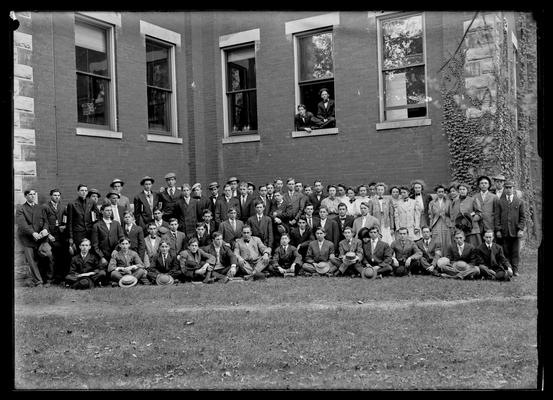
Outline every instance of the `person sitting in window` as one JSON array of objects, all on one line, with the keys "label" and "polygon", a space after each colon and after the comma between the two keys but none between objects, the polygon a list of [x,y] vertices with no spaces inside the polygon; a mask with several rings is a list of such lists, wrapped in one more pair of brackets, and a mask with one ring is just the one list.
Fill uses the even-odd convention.
[{"label": "person sitting in window", "polygon": [[328,89],[322,88],[319,92],[322,101],[318,103],[317,109],[317,113],[316,118],[320,120],[318,128],[323,129],[328,128],[332,128],[336,126],[335,115],[335,104],[334,100],[330,99]]},{"label": "person sitting in window", "polygon": [[295,131],[302,131],[311,132],[313,128],[315,128],[319,125],[321,121],[317,118],[310,112],[306,110],[305,104],[300,104],[297,106],[298,112],[295,116]]}]

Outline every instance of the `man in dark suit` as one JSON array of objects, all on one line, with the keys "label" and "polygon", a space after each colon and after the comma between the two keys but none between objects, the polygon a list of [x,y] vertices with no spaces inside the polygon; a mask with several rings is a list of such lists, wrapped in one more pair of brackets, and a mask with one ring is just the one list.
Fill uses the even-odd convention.
[{"label": "man in dark suit", "polygon": [[296,131],[305,131],[310,133],[315,128],[321,123],[311,112],[307,111],[305,105],[299,104],[297,107],[298,113],[294,116],[295,128]]},{"label": "man in dark suit", "polygon": [[165,179],[167,183],[167,187],[163,188],[162,189],[159,194],[159,203],[158,207],[162,209],[163,213],[163,219],[168,222],[169,222],[171,218],[177,218],[175,211],[176,204],[178,200],[182,197],[182,191],[176,188],[176,174],[172,172],[165,175]]},{"label": "man in dark suit", "polygon": [[[333,264],[339,267],[334,274],[336,276],[343,275],[347,275],[346,272],[355,274],[356,273],[364,278],[362,261],[363,255],[362,241],[359,239],[354,237],[351,227],[348,226],[344,228],[344,239],[339,242],[339,253]],[[354,253],[355,255],[352,259],[348,253]]]},{"label": "man in dark suit", "polygon": [[478,258],[478,265],[481,275],[485,279],[491,279],[504,280],[508,281],[513,274],[513,272],[509,262],[504,255],[502,246],[499,245],[493,242],[494,236],[494,230],[487,230],[484,234],[484,242],[476,250]]},{"label": "man in dark suit", "polygon": [[120,240],[125,237],[123,230],[120,223],[111,219],[112,215],[112,205],[107,203],[101,206],[102,216],[103,218],[93,225],[92,236],[91,243],[94,251],[100,259],[100,264],[103,269],[108,264],[111,259],[112,253],[116,248]]},{"label": "man in dark suit", "polygon": [[465,241],[465,233],[460,229],[455,232],[454,243],[446,250],[445,255],[449,262],[446,264],[440,266],[440,258],[438,261],[438,267],[442,273],[441,276],[445,278],[470,279],[476,279],[480,274],[480,269],[476,266],[478,263],[478,257],[474,247],[469,243]]},{"label": "man in dark suit", "polygon": [[267,185],[263,184],[259,186],[258,191],[258,195],[253,197],[254,210],[255,208],[255,204],[258,202],[262,202],[264,206],[264,212],[263,210],[264,215],[270,215],[271,209],[271,203],[272,203],[267,197]]},{"label": "man in dark suit", "polygon": [[[314,215],[314,205],[309,203],[307,203],[304,209],[304,214],[305,220],[307,224],[307,227],[313,232],[315,228],[319,225],[320,219],[319,217]],[[318,215],[318,209],[317,211],[317,215]]]},{"label": "man in dark suit", "polygon": [[44,206],[37,204],[37,192],[33,189],[29,189],[24,191],[26,202],[18,206],[16,212],[16,223],[18,227],[18,238],[23,248],[26,260],[29,265],[30,272],[33,285],[38,286],[45,285],[49,286],[53,278],[53,257],[41,254],[38,250],[41,244],[48,241],[50,234],[47,214]]},{"label": "man in dark suit", "polygon": [[155,209],[153,213],[154,218],[152,223],[156,225],[157,229],[157,234],[160,238],[161,237],[167,233],[169,232],[170,228],[169,223],[163,219],[163,211],[160,209]]},{"label": "man in dark suit", "polygon": [[260,199],[255,205],[255,214],[248,218],[247,223],[252,229],[252,235],[259,237],[265,246],[272,247],[273,245],[273,226],[272,219],[264,214],[265,208],[263,203]]},{"label": "man in dark suit", "polygon": [[50,241],[54,263],[53,267],[54,269],[53,282],[62,282],[67,274],[70,261],[66,236],[66,218],[67,220],[66,209],[61,204],[61,192],[57,189],[52,189],[50,192],[50,200],[45,206],[46,213],[49,227],[49,233],[55,239]]},{"label": "man in dark suit", "polygon": [[519,254],[520,248],[520,241],[524,234],[526,219],[524,202],[515,194],[513,181],[507,181],[504,185],[504,194],[499,201],[498,211],[495,216],[495,226],[496,236],[502,240],[504,253],[511,265],[514,277],[519,275],[518,271],[520,258]]},{"label": "man in dark suit", "polygon": [[159,200],[159,194],[151,190],[155,180],[148,176],[146,176],[141,179],[140,183],[143,188],[144,189],[133,198],[134,210],[135,223],[142,228],[146,235],[148,224],[154,220],[153,211],[158,208]]},{"label": "man in dark suit", "polygon": [[201,213],[198,200],[192,198],[190,187],[187,183],[182,186],[182,197],[177,200],[174,210],[174,213],[179,221],[179,230],[185,233],[187,237],[191,237],[195,235],[196,224],[201,217]]},{"label": "man in dark suit", "polygon": [[321,202],[326,196],[323,190],[324,189],[321,180],[315,180],[313,186],[313,191],[308,197],[307,204],[310,203],[313,205],[313,216],[318,217],[319,215],[319,210]]},{"label": "man in dark suit", "polygon": [[217,200],[219,197],[219,193],[218,188],[219,190],[219,184],[216,182],[211,182],[208,187],[210,194],[209,198],[210,202],[210,209],[212,212],[214,216],[215,213],[215,208]]},{"label": "man in dark suit", "polygon": [[235,241],[242,236],[242,229],[244,225],[243,222],[237,219],[237,210],[233,207],[228,210],[227,215],[228,219],[222,222],[219,227],[219,231],[222,233],[224,242],[229,244],[233,249],[234,247]]},{"label": "man in dark suit", "polygon": [[218,227],[215,222],[213,218],[213,214],[211,210],[207,209],[204,209],[202,213],[202,221],[200,221],[204,223],[205,231],[206,229],[206,234],[212,237],[212,233],[216,231]]},{"label": "man in dark suit", "polygon": [[228,210],[232,207],[237,211],[237,217],[240,209],[240,205],[239,201],[236,197],[232,197],[232,189],[230,185],[226,184],[223,189],[223,195],[219,197],[216,203],[215,208],[215,222],[220,230],[220,224],[226,219],[228,214]]},{"label": "man in dark suit", "polygon": [[253,213],[253,196],[248,194],[248,186],[246,182],[241,182],[239,188],[239,192],[237,197],[239,201],[240,208],[239,209],[239,215],[238,219],[239,219],[244,223],[246,223],[248,219]]},{"label": "man in dark suit", "polygon": [[72,258],[68,273],[64,278],[67,284],[74,288],[80,278],[82,278],[86,273],[95,285],[101,285],[102,282],[106,280],[106,268],[101,266],[98,258],[91,250],[91,242],[87,239],[83,239],[79,246],[80,252],[74,256]]},{"label": "man in dark suit", "polygon": [[92,210],[93,204],[91,200],[87,198],[88,188],[85,184],[79,184],[77,189],[78,193],[78,197],[67,205],[67,225],[68,241],[70,246],[74,244],[77,245],[85,238],[91,239],[92,227]]},{"label": "man in dark suit", "polygon": [[133,220],[133,216],[132,212],[128,211],[124,213],[122,226],[124,235],[129,241],[130,245],[129,249],[137,252],[142,261],[144,261],[145,255],[145,245],[144,232],[142,228],[135,224]]},{"label": "man in dark suit", "polygon": [[344,240],[345,236],[344,236],[343,232],[346,227],[352,227],[355,219],[353,215],[346,215],[348,209],[346,204],[341,203],[338,207],[338,218],[335,219],[338,225],[339,231],[339,241]]},{"label": "man in dark suit", "polygon": [[290,244],[290,236],[286,233],[282,233],[280,240],[280,245],[275,250],[268,268],[271,275],[278,276],[286,276],[286,274],[297,275],[302,264],[302,256],[298,253],[297,248]]},{"label": "man in dark suit", "polygon": [[290,243],[297,249],[301,256],[303,261],[307,253],[307,249],[311,241],[315,240],[312,230],[308,227],[306,221],[305,216],[300,216],[297,227],[291,229],[290,236]]},{"label": "man in dark suit", "polygon": [[229,246],[225,246],[223,240],[223,234],[216,230],[212,235],[212,242],[206,247],[203,250],[215,258],[215,264],[212,270],[208,272],[206,279],[222,280],[224,283],[228,282],[229,278],[234,277],[237,271],[237,261],[236,256]]},{"label": "man in dark suit", "polygon": [[440,243],[432,239],[432,234],[430,228],[424,225],[421,229],[422,236],[419,240],[415,241],[416,244],[422,253],[422,256],[416,264],[412,265],[411,271],[416,274],[430,274],[439,276],[439,273],[436,267],[437,265],[437,260],[443,256],[443,254]]},{"label": "man in dark suit", "polygon": [[422,253],[414,242],[408,236],[408,229],[402,226],[398,231],[398,238],[392,242],[390,246],[394,254],[392,260],[393,276],[405,276],[409,274],[411,267],[415,265],[417,260],[421,258]]},{"label": "man in dark suit", "polygon": [[[273,221],[273,244],[272,248],[276,247],[280,242],[280,236],[283,231],[289,232],[289,222],[292,217],[292,208],[291,204],[285,201],[281,192],[275,192],[273,200],[272,213],[270,216]],[[283,227],[279,231],[279,226]]]},{"label": "man in dark suit", "polygon": [[325,239],[325,229],[319,226],[315,230],[316,239],[309,244],[307,254],[304,262],[302,266],[302,270],[309,274],[331,275],[335,272],[337,268],[332,261],[335,259],[335,251],[333,242]]},{"label": "man in dark suit", "polygon": [[339,229],[338,225],[336,221],[328,217],[328,210],[325,206],[321,206],[319,210],[320,218],[318,226],[323,227],[325,234],[325,239],[330,240],[334,245],[335,251],[338,251],[339,237]]},{"label": "man in dark suit", "polygon": [[201,185],[200,183],[196,183],[191,187],[192,193],[192,198],[198,201],[199,214],[200,214],[198,218],[200,221],[203,210],[207,209],[211,210],[211,206],[212,204],[209,198],[203,195]]},{"label": "man in dark suit", "polygon": [[379,226],[373,226],[369,228],[364,227],[359,230],[358,237],[362,240],[363,256],[362,263],[365,268],[369,267],[373,268],[374,272],[373,278],[391,275],[393,271],[392,265],[393,259],[393,251],[387,242],[380,240]]},{"label": "man in dark suit", "polygon": [[172,218],[169,222],[169,227],[170,227],[169,231],[162,236],[162,240],[164,240],[168,242],[170,246],[170,250],[176,255],[186,248],[186,243],[187,239],[185,233],[178,230],[179,223],[176,218]]},{"label": "man in dark suit", "polygon": [[147,269],[147,278],[152,284],[156,283],[156,279],[159,274],[167,274],[174,278],[175,280],[184,278],[177,255],[177,254],[171,251],[171,246],[167,240],[161,239],[159,246],[159,252],[153,256],[149,263],[149,267]]},{"label": "man in dark suit", "polygon": [[197,222],[196,226],[196,230],[194,236],[198,241],[198,244],[199,248],[205,251],[205,247],[209,246],[210,243],[211,245],[212,238],[210,234],[208,235],[206,231],[206,226],[204,222],[203,221],[201,222]]},{"label": "man in dark suit", "polygon": [[283,195],[284,201],[291,205],[291,217],[289,223],[290,226],[295,226],[299,217],[303,212],[305,205],[306,197],[298,191],[296,191],[295,184],[296,184],[295,179],[291,178],[287,178],[287,191],[285,191]]},{"label": "man in dark suit", "polygon": [[321,129],[332,128],[336,127],[335,112],[335,101],[329,98],[329,93],[327,88],[322,88],[319,92],[322,101],[318,103],[317,109],[317,113],[316,117],[320,122],[318,127]]}]

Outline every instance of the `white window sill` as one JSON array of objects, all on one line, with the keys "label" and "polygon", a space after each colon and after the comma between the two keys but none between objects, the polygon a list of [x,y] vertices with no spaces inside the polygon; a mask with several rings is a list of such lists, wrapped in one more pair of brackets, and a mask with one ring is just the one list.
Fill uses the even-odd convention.
[{"label": "white window sill", "polygon": [[413,127],[426,126],[431,125],[431,119],[427,118],[423,118],[419,119],[406,120],[396,121],[391,121],[379,123],[376,124],[376,130],[396,129],[399,128]]},{"label": "white window sill", "polygon": [[331,135],[338,134],[339,132],[338,128],[330,128],[326,129],[314,129],[310,132],[302,131],[292,131],[292,136],[293,138],[304,137],[308,137],[326,135]]},{"label": "white window sill", "polygon": [[236,143],[251,142],[255,142],[260,141],[260,135],[258,134],[251,134],[247,135],[241,135],[225,137],[222,139],[222,143],[225,144]]},{"label": "white window sill", "polygon": [[172,143],[181,144],[183,143],[183,139],[179,137],[161,135],[149,134],[147,134],[147,141],[155,142]]},{"label": "white window sill", "polygon": [[76,131],[76,135],[87,136],[100,137],[105,138],[122,139],[122,132],[118,132],[109,130],[78,127],[77,126]]}]

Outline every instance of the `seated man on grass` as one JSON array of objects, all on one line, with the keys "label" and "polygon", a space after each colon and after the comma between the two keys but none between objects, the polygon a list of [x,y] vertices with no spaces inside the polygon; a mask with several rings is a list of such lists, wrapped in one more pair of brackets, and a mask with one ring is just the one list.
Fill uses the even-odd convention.
[{"label": "seated man on grass", "polygon": [[[373,278],[381,278],[384,276],[391,275],[393,270],[391,265],[393,257],[393,252],[389,244],[381,240],[378,226],[373,226],[369,228],[364,227],[359,230],[358,237],[362,239],[363,256],[362,263],[365,268],[372,268],[374,272]],[[365,273],[361,275],[365,278]]]},{"label": "seated man on grass", "polygon": [[280,240],[280,245],[275,249],[271,263],[268,268],[271,274],[277,276],[294,276],[299,270],[302,264],[302,259],[300,254],[298,253],[297,248],[290,244],[290,237],[288,233],[282,233]]},{"label": "seated man on grass", "polygon": [[79,245],[80,253],[72,257],[68,275],[65,276],[66,283],[73,288],[77,287],[80,279],[84,277],[89,277],[95,286],[101,286],[101,282],[106,279],[106,273],[105,269],[101,267],[99,259],[94,253],[90,251],[91,247],[91,240],[84,238]]},{"label": "seated man on grass", "polygon": [[390,246],[394,254],[392,260],[393,276],[403,276],[410,275],[411,268],[416,268],[419,259],[421,258],[422,254],[417,245],[409,237],[409,230],[405,227],[399,227],[398,232],[399,238],[393,241]]},{"label": "seated man on grass", "polygon": [[209,283],[214,282],[209,278],[208,269],[211,270],[215,264],[215,257],[207,253],[203,250],[199,248],[199,243],[197,237],[192,237],[188,242],[188,248],[179,254],[180,267],[186,281],[196,282],[199,281],[204,281],[204,283]]},{"label": "seated man on grass", "polygon": [[437,261],[443,255],[440,243],[433,239],[431,229],[427,226],[423,226],[421,229],[422,237],[415,242],[422,254],[418,264],[412,270],[413,273],[418,273],[422,274],[439,276],[440,275],[437,269]]},{"label": "seated man on grass", "polygon": [[181,271],[179,260],[178,261],[177,256],[170,251],[170,245],[168,241],[162,239],[159,245],[159,248],[157,254],[153,256],[150,260],[149,268],[147,268],[147,277],[152,284],[156,284],[156,279],[159,274],[167,274],[174,278],[175,282],[178,280],[184,281],[184,276]]},{"label": "seated man on grass", "polygon": [[212,233],[212,243],[203,249],[203,250],[215,258],[215,263],[212,268],[208,268],[206,279],[210,280],[211,279],[225,283],[235,276],[237,271],[237,262],[235,254],[230,248],[230,246],[226,245],[223,240],[223,234],[218,231]]},{"label": "seated man on grass", "polygon": [[[362,263],[363,255],[362,241],[354,237],[352,229],[350,226],[346,226],[343,231],[345,239],[339,242],[339,253],[338,258],[334,259],[334,265],[338,265],[338,269],[334,273],[335,276],[350,274],[359,275],[364,278]],[[356,254],[353,258],[351,253]]]},{"label": "seated man on grass", "polygon": [[235,240],[234,252],[237,259],[237,264],[240,274],[244,275],[244,279],[248,280],[261,273],[268,275],[269,271],[264,271],[269,264],[271,252],[271,248],[264,245],[260,238],[252,235],[252,228],[248,225],[244,225],[242,229],[242,237]]},{"label": "seated man on grass", "polygon": [[119,246],[120,250],[114,251],[108,265],[107,271],[113,286],[117,286],[120,280],[124,275],[131,274],[137,279],[139,283],[146,285],[150,284],[147,278],[147,272],[139,255],[134,251],[130,250],[130,242],[128,238],[124,238],[119,241]]},{"label": "seated man on grass", "polygon": [[457,229],[454,238],[455,243],[450,246],[446,252],[445,257],[439,259],[437,264],[443,278],[469,279],[474,279],[478,277],[480,273],[480,269],[476,266],[478,263],[478,256],[473,246],[469,243],[465,241],[465,233],[461,230]]},{"label": "seated man on grass", "polygon": [[319,225],[315,230],[315,235],[316,239],[309,244],[305,260],[302,266],[302,271],[309,276],[331,276],[337,269],[336,263],[331,263],[335,258],[334,251],[335,253],[333,242],[325,239],[325,230]]},{"label": "seated man on grass", "polygon": [[509,281],[513,275],[513,271],[511,266],[504,254],[502,246],[499,245],[493,242],[494,236],[494,231],[490,229],[485,231],[484,236],[484,242],[476,250],[478,258],[478,263],[477,263],[481,276],[485,279],[492,279],[505,281]]}]

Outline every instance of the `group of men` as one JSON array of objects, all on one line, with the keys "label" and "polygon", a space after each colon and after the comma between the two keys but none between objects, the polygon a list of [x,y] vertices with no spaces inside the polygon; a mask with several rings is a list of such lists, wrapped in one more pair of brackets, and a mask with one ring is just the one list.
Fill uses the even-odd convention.
[{"label": "group of men", "polygon": [[[140,180],[142,190],[131,200],[122,193],[124,181],[114,178],[105,197],[97,190],[80,183],[77,188],[78,197],[62,207],[60,190],[52,189],[47,204],[38,204],[36,189],[25,190],[26,202],[18,206],[16,217],[19,240],[23,246],[33,286],[57,283],[76,288],[90,288],[96,286],[126,286],[191,282],[207,283],[265,279],[269,276],[359,276],[365,279],[416,274],[427,274],[446,278],[507,280],[518,274],[518,251],[504,251],[504,245],[514,237],[517,247],[524,231],[524,202],[513,193],[513,184],[500,175],[494,178],[501,198],[492,192],[483,195],[493,196],[493,228],[481,226],[482,245],[474,246],[465,240],[465,232],[461,229],[454,231],[454,243],[446,246],[437,240],[429,223],[420,226],[420,238],[412,238],[406,226],[393,226],[391,240],[382,240],[382,219],[367,210],[382,209],[382,191],[374,190],[379,184],[360,185],[355,196],[343,185],[327,185],[326,192],[320,179],[307,187],[290,177],[285,183],[280,179],[259,186],[231,177],[219,192],[220,186],[216,181],[208,184],[209,196],[203,195],[201,183],[177,185],[176,173],[165,174],[166,186],[153,190],[155,180],[147,175]],[[428,211],[428,199],[421,200]]]}]

